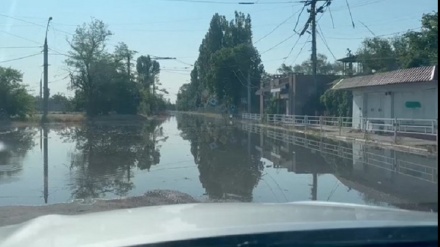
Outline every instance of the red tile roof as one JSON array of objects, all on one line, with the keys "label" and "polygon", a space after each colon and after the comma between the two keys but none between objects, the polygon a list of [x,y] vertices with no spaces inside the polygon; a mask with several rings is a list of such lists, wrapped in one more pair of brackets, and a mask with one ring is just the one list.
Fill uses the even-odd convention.
[{"label": "red tile roof", "polygon": [[350,89],[355,88],[377,86],[394,84],[426,82],[437,81],[438,79],[438,66],[429,66],[427,67],[419,67],[415,68],[405,69],[382,73],[379,73],[372,75],[351,77],[342,79],[336,82],[332,89],[338,90],[339,89]]}]

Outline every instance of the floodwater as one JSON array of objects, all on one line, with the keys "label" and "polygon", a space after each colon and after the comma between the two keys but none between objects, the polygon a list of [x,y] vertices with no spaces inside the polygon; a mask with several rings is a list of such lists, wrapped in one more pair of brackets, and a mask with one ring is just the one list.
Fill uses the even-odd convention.
[{"label": "floodwater", "polygon": [[40,205],[72,202],[76,200],[91,201],[98,199],[109,199],[143,195],[147,191],[159,189],[176,190],[190,195],[199,201],[233,200],[247,202],[286,202],[312,200],[352,203],[438,212],[438,175],[437,158],[378,148],[361,144],[321,140],[308,136],[292,134],[285,131],[264,129],[249,124],[235,123],[225,120],[179,114],[163,120],[128,124],[109,123],[76,125],[51,125],[45,128],[35,127],[0,127],[0,206],[13,205]]}]

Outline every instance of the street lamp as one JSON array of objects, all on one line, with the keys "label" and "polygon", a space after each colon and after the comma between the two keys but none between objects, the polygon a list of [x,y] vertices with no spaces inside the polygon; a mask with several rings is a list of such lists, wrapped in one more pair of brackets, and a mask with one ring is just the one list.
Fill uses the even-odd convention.
[{"label": "street lamp", "polygon": [[49,89],[48,88],[48,48],[47,39],[48,29],[50,22],[52,19],[52,17],[49,17],[46,28],[45,36],[44,49],[44,94],[43,107],[43,111],[42,122],[47,122],[48,108]]}]

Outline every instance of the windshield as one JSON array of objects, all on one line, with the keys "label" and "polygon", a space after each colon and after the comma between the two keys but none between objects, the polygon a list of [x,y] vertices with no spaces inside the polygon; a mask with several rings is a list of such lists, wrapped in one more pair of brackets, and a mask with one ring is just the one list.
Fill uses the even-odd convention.
[{"label": "windshield", "polygon": [[437,212],[438,208],[438,66],[438,4],[434,1],[307,0],[303,1],[284,1],[260,0],[239,2],[231,0],[215,1],[177,0],[121,1],[62,1],[48,0],[34,1],[0,0],[0,227],[20,223],[48,214],[81,214],[115,209],[186,203],[279,203],[305,201],[319,201],[356,204],[418,211]]}]

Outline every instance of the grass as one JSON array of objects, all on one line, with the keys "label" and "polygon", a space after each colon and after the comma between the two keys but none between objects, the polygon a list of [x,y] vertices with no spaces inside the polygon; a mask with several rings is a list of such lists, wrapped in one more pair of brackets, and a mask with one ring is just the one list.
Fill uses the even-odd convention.
[{"label": "grass", "polygon": [[[69,113],[63,114],[59,113],[49,113],[48,116],[48,122],[51,123],[79,123],[83,122],[87,119],[85,115],[81,113]],[[42,115],[40,114],[36,114],[32,116],[25,120],[11,120],[14,122],[32,122],[36,123],[41,121]]]},{"label": "grass", "polygon": [[[82,113],[48,113],[48,123],[81,123],[89,121],[96,122],[132,122],[145,121],[151,118],[156,118],[161,116],[148,117],[144,115],[122,115],[118,114],[101,116],[89,117]],[[25,119],[21,119],[17,118],[6,121],[3,122],[7,123],[6,122],[18,124],[25,124],[40,123],[42,118],[42,114],[35,114]]]}]

